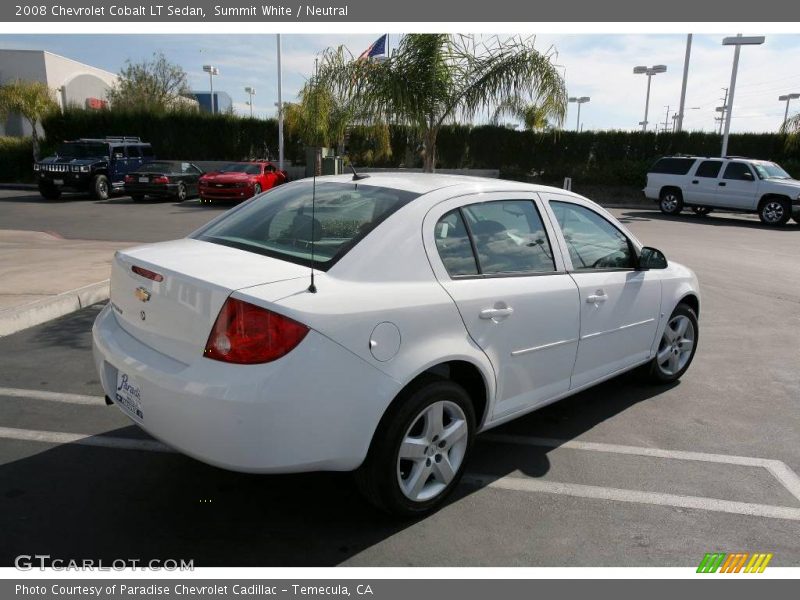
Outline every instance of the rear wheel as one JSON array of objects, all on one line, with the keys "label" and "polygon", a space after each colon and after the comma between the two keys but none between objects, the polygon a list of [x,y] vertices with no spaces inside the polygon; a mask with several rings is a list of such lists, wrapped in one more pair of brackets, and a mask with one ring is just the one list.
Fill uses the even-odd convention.
[{"label": "rear wheel", "polygon": [[662,213],[669,215],[679,215],[683,208],[683,199],[680,190],[673,188],[668,188],[661,191],[660,198],[659,207]]},{"label": "rear wheel", "polygon": [[55,200],[59,199],[61,195],[61,191],[56,187],[52,185],[46,184],[39,184],[38,188],[40,193],[43,198],[50,200]]},{"label": "rear wheel", "polygon": [[94,177],[92,189],[94,197],[99,200],[105,200],[109,198],[110,189],[108,179],[105,175],[99,174]]},{"label": "rear wheel", "polygon": [[759,212],[759,217],[762,223],[772,226],[780,226],[785,224],[789,219],[791,215],[789,202],[785,199],[779,198],[768,198],[762,202]]},{"label": "rear wheel", "polygon": [[460,481],[475,429],[474,410],[469,396],[463,387],[449,380],[425,377],[407,389],[382,421],[375,435],[366,460],[356,473],[356,480],[362,492],[376,506],[393,514],[404,516],[421,515],[437,508]]},{"label": "rear wheel", "polygon": [[178,186],[175,197],[176,201],[181,202],[185,201],[187,198],[187,189],[185,184],[182,180],[178,184]]},{"label": "rear wheel", "polygon": [[687,305],[681,303],[674,310],[662,335],[656,355],[650,363],[648,374],[651,381],[658,383],[669,383],[681,377],[689,367],[695,354],[699,337],[698,320],[693,310]]}]

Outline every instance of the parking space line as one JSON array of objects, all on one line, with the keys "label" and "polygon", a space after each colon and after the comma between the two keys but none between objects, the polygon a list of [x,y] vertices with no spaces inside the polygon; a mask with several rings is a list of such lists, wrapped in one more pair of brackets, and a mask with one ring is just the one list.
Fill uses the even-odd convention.
[{"label": "parking space line", "polygon": [[796,508],[730,501],[694,496],[688,496],[623,489],[513,477],[507,476],[494,479],[491,475],[466,474],[463,479],[465,483],[492,488],[522,492],[545,493],[583,498],[694,509],[715,512],[719,512],[759,517],[800,521],[800,509]]},{"label": "parking space line", "polygon": [[577,450],[652,457],[690,461],[696,461],[764,468],[784,486],[790,494],[800,501],[800,477],[790,468],[780,460],[687,451],[668,450],[656,448],[632,446],[528,436],[489,433],[482,435],[478,438],[486,441],[553,448],[565,448]]},{"label": "parking space line", "polygon": [[134,450],[171,453],[176,452],[169,447],[155,440],[147,440],[96,435],[22,429],[0,427],[0,439],[7,439],[56,444],[72,444],[130,450]]},{"label": "parking space line", "polygon": [[101,396],[94,396],[46,391],[24,389],[0,387],[0,396],[24,398],[59,402],[86,405],[105,405],[105,399]]}]

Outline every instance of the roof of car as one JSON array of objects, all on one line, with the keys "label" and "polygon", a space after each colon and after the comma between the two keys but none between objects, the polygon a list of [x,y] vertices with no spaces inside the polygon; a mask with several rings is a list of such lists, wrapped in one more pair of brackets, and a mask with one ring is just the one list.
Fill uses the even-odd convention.
[{"label": "roof of car", "polygon": [[546,191],[574,195],[572,192],[554,187],[495,178],[489,178],[461,175],[450,175],[446,174],[383,172],[374,172],[370,173],[360,173],[361,176],[368,175],[368,177],[354,181],[352,174],[317,177],[317,182],[356,183],[360,185],[399,189],[423,195],[439,189],[453,187],[462,187],[464,192],[489,192],[512,191],[541,192]]}]

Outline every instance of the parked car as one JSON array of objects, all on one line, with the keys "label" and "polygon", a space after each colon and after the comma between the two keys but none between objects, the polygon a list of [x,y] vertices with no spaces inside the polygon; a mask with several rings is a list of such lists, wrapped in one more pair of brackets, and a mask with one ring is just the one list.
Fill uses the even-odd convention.
[{"label": "parked car", "polygon": [[763,224],[776,226],[785,224],[793,215],[795,221],[800,223],[800,181],[794,179],[775,162],[738,157],[711,158],[705,157],[676,157],[662,157],[650,168],[644,192],[647,198],[657,201],[662,212],[669,215],[677,215],[685,208],[691,208],[696,214],[706,215],[716,208],[732,211],[757,213]]},{"label": "parked car", "polygon": [[700,296],[693,271],[644,246],[609,213],[587,199],[564,190],[509,181],[426,174],[362,176],[333,176],[289,183],[232,209],[184,239],[119,250],[113,260],[110,303],[101,311],[93,327],[94,358],[108,400],[147,432],[194,458],[230,470],[260,473],[355,470],[358,483],[372,502],[395,514],[420,514],[438,506],[460,480],[474,435],[637,367],[654,382],[673,382],[687,370],[697,349]]},{"label": "parked car", "polygon": [[140,201],[146,196],[165,197],[174,199],[181,202],[192,196],[197,195],[199,186],[198,182],[203,173],[199,167],[192,163],[184,161],[153,161],[144,164],[134,172],[128,174],[125,178],[125,193],[129,194],[134,201]]},{"label": "parked car", "polygon": [[286,172],[278,169],[271,161],[250,161],[231,163],[216,171],[206,173],[200,180],[200,193],[201,202],[224,201],[243,201],[286,182],[287,178]]},{"label": "parked car", "polygon": [[139,168],[143,162],[151,161],[154,157],[151,145],[141,141],[139,137],[123,136],[111,136],[101,139],[83,138],[61,144],[54,155],[45,158],[34,164],[38,188],[42,196],[47,199],[58,199],[63,191],[86,192],[101,200],[107,199],[111,193],[122,191],[126,174]]}]

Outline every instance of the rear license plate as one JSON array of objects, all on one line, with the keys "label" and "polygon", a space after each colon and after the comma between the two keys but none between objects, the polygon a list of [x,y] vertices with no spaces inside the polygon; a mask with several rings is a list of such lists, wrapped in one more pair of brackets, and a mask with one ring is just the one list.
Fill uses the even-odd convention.
[{"label": "rear license plate", "polygon": [[141,403],[141,393],[140,388],[128,374],[118,371],[115,398],[115,402],[127,413],[138,420],[143,420],[143,415]]},{"label": "rear license plate", "polygon": [[64,184],[64,180],[62,179],[54,179],[53,182],[56,185],[62,185]]},{"label": "rear license plate", "polygon": [[142,183],[148,183],[149,179],[148,177],[142,176],[143,177],[139,177],[139,182]]}]

